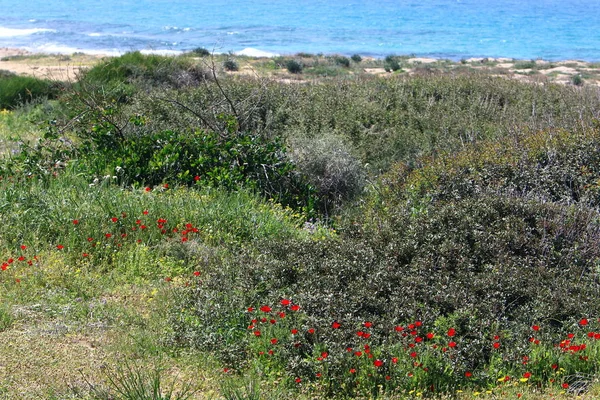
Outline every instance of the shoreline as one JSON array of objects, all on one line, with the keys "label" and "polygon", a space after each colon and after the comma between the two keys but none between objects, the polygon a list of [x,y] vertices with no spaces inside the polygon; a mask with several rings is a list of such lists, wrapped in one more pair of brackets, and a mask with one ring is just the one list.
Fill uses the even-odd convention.
[{"label": "shoreline", "polygon": [[[486,71],[493,75],[507,75],[517,80],[528,81],[543,79],[563,84],[570,84],[576,75],[584,79],[588,84],[600,87],[600,62],[591,62],[569,59],[560,61],[538,60],[523,60],[503,57],[493,58],[474,57],[457,61],[452,61],[447,59],[409,55],[396,55],[403,60],[402,72],[409,75],[424,70],[440,69],[446,71],[463,68]],[[57,53],[33,52],[22,48],[0,47],[0,70],[5,70],[19,75],[65,81],[75,80],[82,69],[89,68],[106,58],[115,57],[114,54],[87,53],[77,52],[69,55]],[[242,67],[239,73],[247,72],[262,62],[278,58],[309,60],[320,57],[325,58],[335,57],[336,55],[318,55],[302,53],[276,55],[248,48],[234,54],[241,60]],[[384,59],[363,56],[360,72],[372,75],[388,75],[383,66]],[[149,53],[164,55],[159,52],[144,51],[145,55]],[[274,72],[275,77],[282,78],[281,73]],[[173,57],[180,56],[175,54],[166,54]],[[215,55],[224,56],[226,53]]]}]

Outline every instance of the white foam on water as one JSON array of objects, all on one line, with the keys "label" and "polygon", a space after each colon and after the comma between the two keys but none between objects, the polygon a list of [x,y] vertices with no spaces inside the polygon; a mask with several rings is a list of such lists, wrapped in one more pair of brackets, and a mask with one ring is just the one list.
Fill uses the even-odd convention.
[{"label": "white foam on water", "polygon": [[10,28],[0,27],[0,37],[3,38],[22,36],[27,36],[32,35],[37,33],[48,32],[56,32],[55,30],[51,29],[38,28],[24,29],[16,29]]},{"label": "white foam on water", "polygon": [[254,48],[245,48],[242,50],[234,53],[237,55],[247,56],[252,57],[266,57],[270,58],[279,56],[279,54],[265,51]]},{"label": "white foam on water", "polygon": [[43,45],[32,47],[27,48],[28,51],[41,53],[62,54],[70,55],[74,53],[82,53],[91,55],[110,56],[119,56],[125,53],[124,51],[120,51],[115,49],[87,49],[72,47],[54,43],[48,43]]},{"label": "white foam on water", "polygon": [[140,50],[141,53],[146,55],[150,54],[168,56],[175,55],[179,55],[183,53],[183,51],[173,50],[169,50],[165,49],[161,50],[151,49],[147,49],[145,50]]}]

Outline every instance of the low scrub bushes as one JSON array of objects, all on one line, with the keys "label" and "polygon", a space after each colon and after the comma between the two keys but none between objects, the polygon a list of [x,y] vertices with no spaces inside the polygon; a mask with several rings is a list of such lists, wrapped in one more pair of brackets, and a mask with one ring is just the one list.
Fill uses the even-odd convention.
[{"label": "low scrub bushes", "polygon": [[[372,231],[357,225],[340,240],[275,242],[264,245],[258,258],[248,253],[232,264],[205,271],[205,285],[194,290],[183,290],[173,312],[175,339],[187,345],[216,350],[223,360],[236,365],[245,360],[254,360],[275,375],[284,370],[291,379],[315,381],[319,374],[327,374],[331,391],[355,390],[354,386],[338,387],[353,377],[349,370],[354,369],[365,375],[381,369],[372,363],[377,359],[386,360],[379,379],[383,382],[393,369],[393,356],[406,362],[411,359],[438,374],[446,374],[441,389],[456,389],[457,384],[475,386],[493,384],[501,373],[513,376],[520,370],[518,359],[532,356],[532,324],[544,325],[544,344],[559,343],[582,317],[600,315],[597,262],[600,236],[596,212],[576,208],[563,209],[555,205],[522,202],[517,199],[486,198],[434,205],[426,215],[411,215],[410,210],[398,210],[388,226]],[[385,386],[426,388],[433,383],[424,372],[408,371],[423,375],[418,379],[405,381],[406,375],[398,376]],[[281,322],[276,314],[252,316],[245,309],[265,305],[286,314]],[[301,306],[300,315],[275,307],[283,298]],[[373,359],[364,360],[348,354],[348,348],[365,354],[365,345],[372,349]],[[442,334],[452,328],[457,331],[456,348]],[[477,375],[470,385],[462,378],[467,371]],[[395,329],[401,325],[410,335],[408,339]],[[441,341],[432,341],[426,335],[433,331]],[[453,350],[445,355],[431,345]],[[265,340],[254,345],[258,330]],[[422,329],[406,327],[422,320]],[[277,339],[270,347],[266,340]],[[259,323],[264,318],[275,323]],[[374,323],[365,329],[364,322]],[[290,336],[291,329],[300,332]]]}]

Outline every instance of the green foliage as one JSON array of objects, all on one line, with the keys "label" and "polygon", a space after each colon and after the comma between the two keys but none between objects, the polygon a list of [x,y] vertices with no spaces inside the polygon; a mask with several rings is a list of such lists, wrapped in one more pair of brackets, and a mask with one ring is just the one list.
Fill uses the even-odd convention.
[{"label": "green foliage", "polygon": [[576,74],[571,77],[571,81],[573,85],[578,86],[582,86],[584,82],[582,77],[580,74]]},{"label": "green foliage", "polygon": [[200,47],[193,49],[191,53],[196,56],[201,57],[207,57],[211,55],[210,51],[205,48],[201,47]]},{"label": "green foliage", "polygon": [[239,67],[236,61],[232,59],[227,59],[223,64],[224,69],[227,71],[238,71],[239,69]]},{"label": "green foliage", "polygon": [[359,63],[362,61],[362,57],[358,54],[355,54],[351,56],[351,60],[358,64]]},{"label": "green foliage", "polygon": [[173,381],[169,384],[165,384],[164,370],[156,368],[152,371],[146,371],[141,367],[126,361],[114,368],[106,367],[102,371],[109,389],[105,390],[89,384],[92,390],[94,398],[98,400],[110,400],[114,399],[123,400],[184,400],[191,399],[198,390],[194,388],[195,385],[190,381],[182,383]]},{"label": "green foliage", "polygon": [[348,57],[341,56],[337,56],[334,58],[336,64],[346,68],[349,68],[350,66],[350,59],[346,58]]},{"label": "green foliage", "polygon": [[303,69],[303,65],[299,62],[295,60],[291,59],[292,60],[289,60],[285,63],[287,71],[293,74],[297,74],[301,73]]},{"label": "green foliage", "polygon": [[521,61],[515,62],[514,67],[516,69],[532,69],[536,68],[536,64],[535,60],[531,60],[529,61]]},{"label": "green foliage", "polygon": [[57,85],[47,80],[43,80],[31,77],[25,77],[13,75],[4,75],[0,77],[0,109],[13,109],[23,104],[34,101],[38,99],[46,99],[53,98],[57,95],[58,89]]},{"label": "green foliage", "polygon": [[357,198],[363,191],[365,179],[365,173],[356,157],[352,155],[349,145],[341,138],[330,134],[319,138],[295,138],[291,144],[291,157],[299,172],[304,175],[316,192],[319,203],[319,207],[323,215],[328,216],[335,214],[343,203]]},{"label": "green foliage", "polygon": [[401,70],[401,66],[396,56],[388,55],[384,60],[384,69],[388,72],[395,72]]}]

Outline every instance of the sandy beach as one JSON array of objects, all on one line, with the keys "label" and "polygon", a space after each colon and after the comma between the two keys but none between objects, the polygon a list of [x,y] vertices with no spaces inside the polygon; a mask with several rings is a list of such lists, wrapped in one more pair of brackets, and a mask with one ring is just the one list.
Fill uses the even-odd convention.
[{"label": "sandy beach", "polygon": [[54,54],[32,53],[24,49],[10,48],[0,48],[0,70],[5,70],[20,75],[34,76],[40,78],[55,80],[66,81],[75,80],[80,69],[92,66],[104,57],[100,56],[83,54],[66,55]]}]

